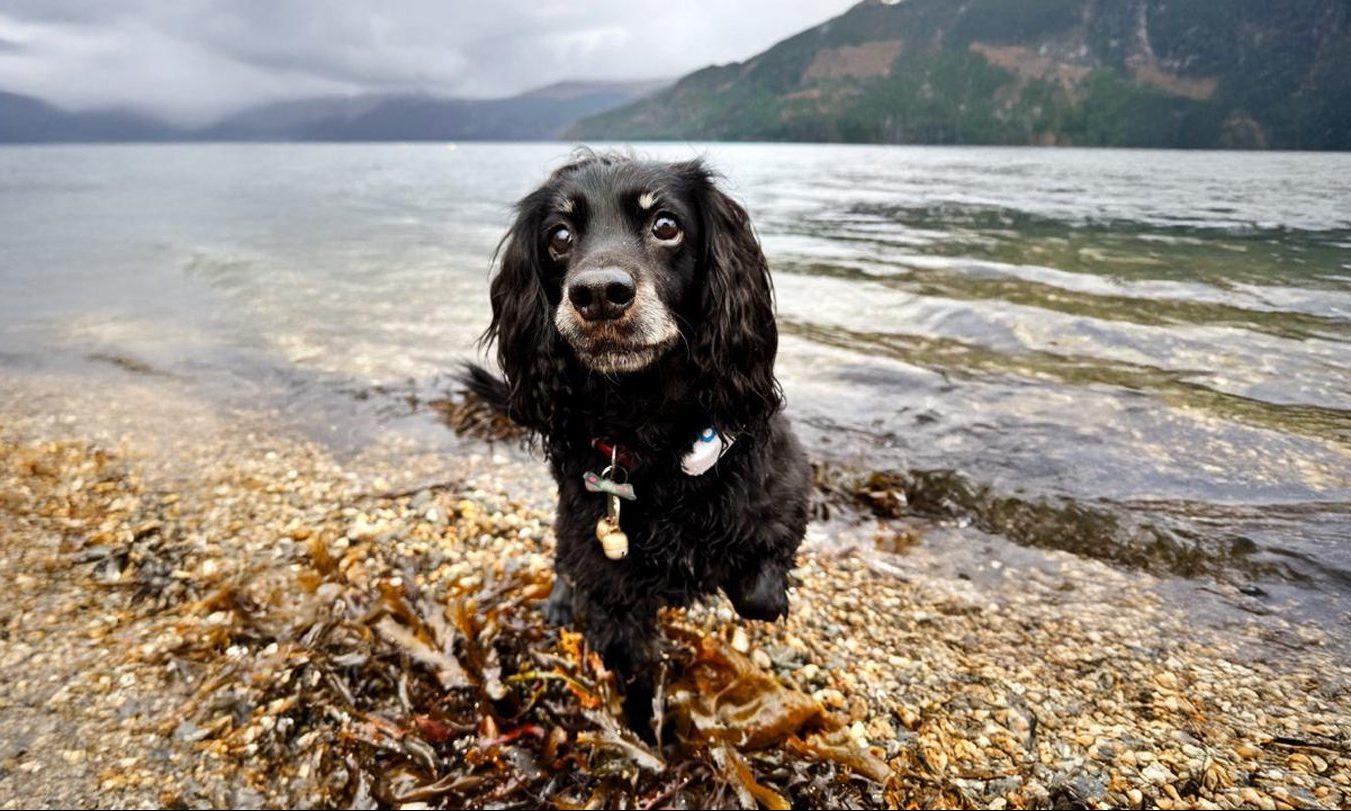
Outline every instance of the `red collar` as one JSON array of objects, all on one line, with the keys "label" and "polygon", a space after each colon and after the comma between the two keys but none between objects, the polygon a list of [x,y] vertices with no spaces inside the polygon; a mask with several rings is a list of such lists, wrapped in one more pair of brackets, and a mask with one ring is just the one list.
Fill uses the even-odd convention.
[{"label": "red collar", "polygon": [[612,459],[620,466],[626,469],[633,469],[636,465],[636,459],[627,447],[607,437],[597,437],[592,439],[591,444],[608,462]]}]

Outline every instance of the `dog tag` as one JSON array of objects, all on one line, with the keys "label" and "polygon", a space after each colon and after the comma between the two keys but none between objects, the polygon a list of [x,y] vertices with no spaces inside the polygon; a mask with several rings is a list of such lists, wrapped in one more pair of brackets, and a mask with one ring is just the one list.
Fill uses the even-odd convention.
[{"label": "dog tag", "polygon": [[599,474],[589,471],[583,474],[584,488],[590,492],[604,493],[611,496],[617,496],[629,500],[636,500],[636,495],[632,485],[627,482],[623,483],[617,482],[609,477],[610,472],[615,469],[612,465]]},{"label": "dog tag", "polygon": [[685,455],[682,460],[682,468],[686,475],[694,477],[699,476],[711,469],[732,445],[734,438],[726,437],[717,432],[713,426],[704,430],[696,440],[690,452]]}]

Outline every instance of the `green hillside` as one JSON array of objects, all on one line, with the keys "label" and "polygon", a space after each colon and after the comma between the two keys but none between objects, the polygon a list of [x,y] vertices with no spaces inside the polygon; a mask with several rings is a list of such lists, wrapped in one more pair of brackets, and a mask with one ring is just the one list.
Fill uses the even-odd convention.
[{"label": "green hillside", "polygon": [[652,140],[679,139],[968,144],[1057,144],[1126,146],[1351,149],[1351,3],[1341,0],[869,0],[742,63],[706,68],[641,101],[578,121],[567,134],[578,139]]}]

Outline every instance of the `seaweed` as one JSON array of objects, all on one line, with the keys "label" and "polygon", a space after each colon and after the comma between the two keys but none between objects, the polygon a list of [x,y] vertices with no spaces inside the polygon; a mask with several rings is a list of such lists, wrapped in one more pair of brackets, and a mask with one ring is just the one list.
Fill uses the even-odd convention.
[{"label": "seaweed", "polygon": [[453,395],[429,400],[426,404],[437,416],[440,421],[459,435],[468,436],[492,442],[501,441],[524,443],[528,433],[480,397],[467,390],[460,390]]},{"label": "seaweed", "polygon": [[[185,713],[169,731],[208,754],[235,762],[246,785],[274,801],[325,807],[599,807],[789,807],[795,804],[859,807],[887,807],[890,769],[873,754],[857,746],[818,700],[785,685],[717,637],[703,635],[673,610],[663,616],[665,663],[658,680],[665,745],[649,747],[621,722],[614,679],[577,632],[547,627],[538,609],[550,586],[548,571],[504,561],[447,584],[417,576],[418,560],[400,558],[375,539],[358,543],[321,529],[299,546],[289,566],[254,570],[228,581],[190,607],[177,629],[183,643],[163,656],[193,692]],[[483,544],[493,537],[451,527],[446,543]],[[195,798],[175,797],[169,804],[191,805]]]}]

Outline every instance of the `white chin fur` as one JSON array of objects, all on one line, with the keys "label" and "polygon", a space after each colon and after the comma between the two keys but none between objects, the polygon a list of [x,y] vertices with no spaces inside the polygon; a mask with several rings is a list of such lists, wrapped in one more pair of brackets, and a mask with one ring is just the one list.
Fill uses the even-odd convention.
[{"label": "white chin fur", "polygon": [[619,322],[610,322],[605,325],[587,327],[567,302],[558,308],[554,320],[556,328],[574,349],[578,357],[586,367],[602,374],[637,372],[651,365],[679,339],[678,327],[668,311],[650,295],[640,293],[637,306]]},{"label": "white chin fur", "polygon": [[578,351],[579,357],[588,368],[604,374],[627,373],[640,371],[655,362],[662,353],[663,346],[647,346],[628,350],[593,353],[585,351]]}]

